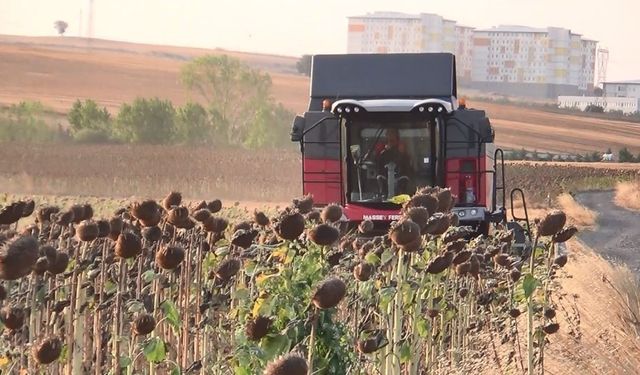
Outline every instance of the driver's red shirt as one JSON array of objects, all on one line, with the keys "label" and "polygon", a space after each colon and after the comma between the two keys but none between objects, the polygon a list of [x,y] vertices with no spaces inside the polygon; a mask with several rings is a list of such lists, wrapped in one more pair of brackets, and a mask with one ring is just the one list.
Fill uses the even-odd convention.
[{"label": "driver's red shirt", "polygon": [[[386,144],[382,142],[378,142],[375,146],[374,150],[375,150],[376,155],[380,155],[380,154],[385,148]],[[399,151],[404,154],[406,149],[405,143],[401,141],[399,141],[397,146]]]}]

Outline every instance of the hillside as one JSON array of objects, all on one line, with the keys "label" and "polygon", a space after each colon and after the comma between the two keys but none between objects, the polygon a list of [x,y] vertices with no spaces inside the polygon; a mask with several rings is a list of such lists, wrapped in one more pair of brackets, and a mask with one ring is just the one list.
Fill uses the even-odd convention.
[{"label": "hillside", "polygon": [[[138,44],[99,40],[88,41],[76,38],[0,36],[0,81],[3,88],[0,92],[0,106],[26,99],[40,100],[55,111],[64,113],[77,98],[93,98],[114,112],[122,102],[130,101],[138,96],[157,96],[169,99],[178,104],[184,103],[190,96],[179,81],[179,72],[182,64],[192,58],[209,53],[223,53],[238,57],[250,65],[271,73],[275,98],[293,111],[303,112],[308,102],[308,78],[295,73],[296,58],[215,50]],[[640,124],[550,113],[538,109],[491,103],[471,102],[469,106],[486,109],[496,129],[497,145],[506,148],[524,148],[533,150],[570,153],[605,150],[610,146],[614,151],[626,146],[635,153],[640,152]]]}]

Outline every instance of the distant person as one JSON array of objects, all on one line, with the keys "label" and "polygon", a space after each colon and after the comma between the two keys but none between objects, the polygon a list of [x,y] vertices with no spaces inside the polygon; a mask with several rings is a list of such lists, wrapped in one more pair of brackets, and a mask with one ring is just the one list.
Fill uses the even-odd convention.
[{"label": "distant person", "polygon": [[386,132],[386,143],[377,145],[376,150],[377,180],[380,194],[387,196],[388,194],[387,188],[388,184],[387,178],[388,174],[387,165],[393,161],[396,165],[396,174],[397,187],[396,194],[408,194],[411,171],[410,159],[406,150],[406,145],[400,141],[399,132],[397,128],[388,128]]}]

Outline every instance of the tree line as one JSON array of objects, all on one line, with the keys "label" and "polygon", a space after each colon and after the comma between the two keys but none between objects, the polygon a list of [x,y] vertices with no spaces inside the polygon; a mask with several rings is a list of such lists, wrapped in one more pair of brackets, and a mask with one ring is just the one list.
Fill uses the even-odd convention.
[{"label": "tree line", "polygon": [[190,100],[182,106],[176,107],[171,101],[159,98],[138,98],[129,103],[122,104],[117,113],[113,114],[93,100],[76,100],[67,116],[70,127],[66,129],[52,127],[45,123],[45,108],[39,103],[25,102],[8,107],[0,113],[0,141],[45,141],[68,139],[79,142],[115,142],[156,144],[179,143],[242,146],[251,148],[272,147],[289,144],[289,126],[294,114],[275,101],[271,93],[272,83],[269,75],[249,67],[238,60],[224,55],[208,55],[197,58],[183,66],[180,76],[182,82],[189,91]]}]

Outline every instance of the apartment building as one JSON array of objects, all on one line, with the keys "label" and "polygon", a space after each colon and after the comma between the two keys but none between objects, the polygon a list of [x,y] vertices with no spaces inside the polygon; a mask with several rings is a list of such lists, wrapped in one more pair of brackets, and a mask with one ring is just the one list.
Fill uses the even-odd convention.
[{"label": "apartment building", "polygon": [[458,25],[456,21],[446,19],[438,15],[425,13],[415,15],[395,12],[374,12],[366,15],[349,17],[347,53],[407,53],[430,52],[448,52],[456,54],[458,73],[460,77],[469,79],[471,75],[473,28]]},{"label": "apartment building", "polygon": [[474,29],[471,79],[478,87],[486,90],[503,91],[508,94],[552,97],[560,95],[575,95],[593,90],[596,48],[597,42],[583,38],[567,29],[550,27],[545,29],[517,26],[501,26],[488,29]]},{"label": "apartment building", "polygon": [[609,98],[616,97],[622,97],[635,98],[640,100],[640,80],[629,80],[625,81],[616,81],[606,82],[603,84],[604,88],[604,96]]},{"label": "apartment building", "polygon": [[347,53],[398,53],[421,52],[448,52],[456,54],[457,72],[461,81],[481,90],[510,95],[554,98],[560,95],[581,95],[593,89],[597,43],[567,29],[554,27],[544,28],[534,28],[522,26],[500,26],[487,29],[474,29],[434,14],[410,14],[391,12],[375,12],[360,16],[349,17]]}]

